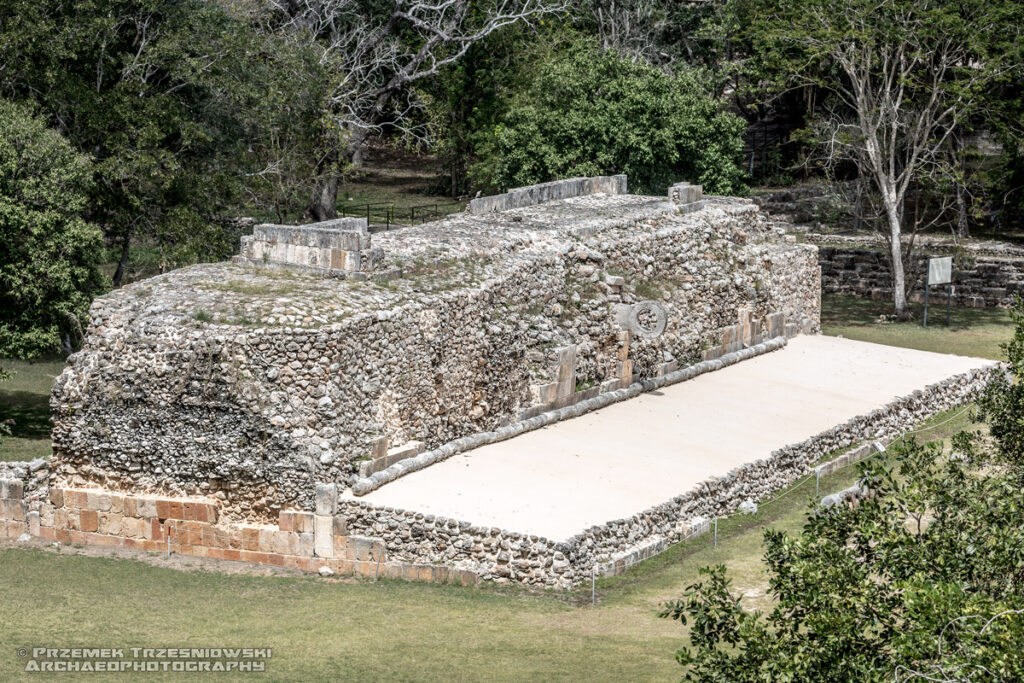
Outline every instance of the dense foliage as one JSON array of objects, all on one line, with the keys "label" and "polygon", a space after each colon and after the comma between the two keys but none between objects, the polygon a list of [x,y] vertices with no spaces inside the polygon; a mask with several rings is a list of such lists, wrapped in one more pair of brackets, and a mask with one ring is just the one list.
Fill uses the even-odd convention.
[{"label": "dense foliage", "polygon": [[690,646],[676,653],[689,681],[797,681],[1024,680],[1024,540],[1024,497],[1020,415],[1024,413],[1024,395],[1019,390],[1024,374],[1024,314],[1018,308],[1016,337],[1007,347],[1012,378],[994,383],[982,403],[996,447],[979,434],[959,433],[954,439],[955,451],[965,457],[949,457],[938,444],[922,445],[911,439],[890,450],[896,461],[891,467],[873,460],[861,465],[862,477],[873,494],[856,506],[813,511],[799,536],[769,530],[764,533],[771,594],[778,602],[768,614],[746,611],[731,591],[724,567],[708,568],[682,598],[668,605],[663,615],[690,625]]},{"label": "dense foliage", "polygon": [[94,158],[94,180],[85,212],[105,232],[119,262],[115,283],[124,277],[132,243],[146,247],[161,269],[201,260],[223,258],[237,247],[237,236],[228,229],[247,188],[258,188],[258,182],[246,180],[268,160],[257,158],[269,139],[294,137],[286,122],[303,120],[302,70],[289,69],[302,56],[275,51],[273,42],[255,32],[249,16],[230,12],[228,4],[197,0],[11,0],[0,5],[0,95],[34,103],[40,113],[78,149]]},{"label": "dense foliage", "polygon": [[106,286],[98,267],[102,253],[101,231],[81,218],[88,200],[93,170],[90,160],[76,151],[59,133],[50,129],[25,107],[0,99],[0,353],[6,356],[29,357],[55,351],[79,333],[92,296]]},{"label": "dense foliage", "polygon": [[1018,304],[1011,313],[1016,324],[1014,336],[1004,347],[1011,373],[999,377],[989,385],[979,401],[980,416],[988,422],[998,456],[1021,475],[1021,484],[1024,484],[1024,380],[1024,306],[1018,299]]},{"label": "dense foliage", "polygon": [[600,52],[586,45],[578,46],[541,64],[525,89],[516,95],[493,133],[493,140],[477,169],[497,187],[520,186],[564,177],[626,173],[634,191],[662,193],[669,184],[682,179],[703,184],[707,192],[736,195],[746,189],[738,162],[742,147],[743,120],[724,112],[721,102],[708,95],[698,76],[686,70],[672,76],[642,62],[635,62],[612,52]]}]

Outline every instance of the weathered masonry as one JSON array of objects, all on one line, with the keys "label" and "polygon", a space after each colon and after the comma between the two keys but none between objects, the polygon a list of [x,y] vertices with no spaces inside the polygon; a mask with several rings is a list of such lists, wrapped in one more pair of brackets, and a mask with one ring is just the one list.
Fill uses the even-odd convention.
[{"label": "weathered masonry", "polygon": [[271,267],[285,267],[304,270],[312,273],[342,277],[365,277],[379,265],[383,255],[382,249],[370,249],[371,240],[366,218],[343,218],[309,225],[295,226],[262,224],[255,226],[253,236],[242,237],[241,254],[234,259],[234,263]]},{"label": "weathered masonry", "polygon": [[[908,272],[908,297],[911,301],[924,302],[924,275],[927,271],[927,259],[933,256],[954,255],[954,283],[953,300],[957,305],[977,308],[1012,306],[1019,296],[1024,296],[1024,249],[1009,244],[967,244],[960,247],[935,240],[920,246]],[[819,248],[819,262],[822,272],[822,290],[827,293],[841,293],[888,300],[892,295],[892,276],[886,252],[872,245],[857,245],[831,244],[840,240],[834,236],[807,235],[808,239],[826,242]],[[944,286],[932,291],[933,301],[946,303],[946,292]]]},{"label": "weathered masonry", "polygon": [[[741,200],[703,196],[700,187],[680,183],[665,197],[628,195],[624,176],[564,180],[475,201],[465,213],[420,226],[371,236],[358,218],[305,226],[257,226],[235,262],[188,267],[117,290],[93,303],[85,348],[71,358],[52,393],[54,451],[46,500],[39,488],[24,497],[54,535],[99,534],[80,541],[128,544],[176,543],[177,551],[249,559],[313,565],[319,556],[337,562],[368,562],[382,523],[371,505],[330,497],[360,482],[385,481],[416,460],[423,466],[488,434],[504,438],[534,421],[616,400],[656,380],[707,371],[777,347],[788,336],[819,331],[820,297],[816,250],[773,229],[754,205]],[[567,585],[551,567],[567,555],[553,541],[530,541],[547,563],[513,579],[544,585]],[[469,556],[403,553],[398,547],[381,549],[395,566],[442,562],[452,568]],[[465,521],[433,521],[447,539],[488,536]],[[167,501],[166,514],[150,514],[150,501]]]}]

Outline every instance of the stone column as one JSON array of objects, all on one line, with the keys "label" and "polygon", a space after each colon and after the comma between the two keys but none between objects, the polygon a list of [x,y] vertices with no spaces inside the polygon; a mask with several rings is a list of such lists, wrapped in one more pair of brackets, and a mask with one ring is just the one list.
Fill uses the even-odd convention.
[{"label": "stone column", "polygon": [[315,496],[314,533],[314,552],[317,557],[331,558],[335,557],[334,542],[334,516],[337,510],[338,492],[336,484],[317,484]]}]

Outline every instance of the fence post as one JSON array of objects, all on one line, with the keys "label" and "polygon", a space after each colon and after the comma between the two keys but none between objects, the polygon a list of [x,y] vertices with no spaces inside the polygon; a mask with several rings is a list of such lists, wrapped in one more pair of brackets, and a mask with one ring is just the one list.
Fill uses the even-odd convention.
[{"label": "fence post", "polygon": [[718,517],[716,516],[714,520],[714,547],[718,548],[717,547],[718,541]]},{"label": "fence post", "polygon": [[819,494],[820,477],[821,473],[820,468],[816,468],[816,483],[815,498],[817,498]]},{"label": "fence post", "polygon": [[596,605],[596,565],[592,565],[592,605]]},{"label": "fence post", "polygon": [[923,318],[923,327],[926,328],[927,326],[928,311],[928,307],[930,295],[930,290],[929,286],[930,284],[926,278],[925,287],[925,300]]}]

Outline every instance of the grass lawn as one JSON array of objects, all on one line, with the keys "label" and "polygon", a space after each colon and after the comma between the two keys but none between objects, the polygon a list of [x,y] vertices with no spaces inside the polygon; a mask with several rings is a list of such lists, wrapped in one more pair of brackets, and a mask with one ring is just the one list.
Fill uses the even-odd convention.
[{"label": "grass lawn", "polygon": [[[384,221],[385,204],[394,207],[394,220],[400,224],[408,224],[412,218],[416,223],[441,218],[448,214],[464,211],[467,201],[457,201],[445,193],[446,180],[442,173],[436,158],[382,145],[371,145],[366,162],[357,170],[348,175],[339,186],[337,208],[339,215],[365,215],[365,205],[371,204],[370,224],[378,224]],[[414,207],[418,207],[414,213],[409,212]]]},{"label": "grass lawn", "polygon": [[[766,525],[798,532],[814,490],[814,478],[807,478],[800,487],[761,508],[756,516],[737,516],[720,522],[718,547],[711,534],[672,549],[624,575],[597,581],[598,605],[590,606],[590,584],[572,593],[539,593],[490,585],[467,588],[390,581],[345,583],[310,577],[266,577],[169,569],[141,562],[28,549],[0,548],[0,590],[5,597],[4,639],[9,647],[0,652],[0,679],[7,680],[20,670],[14,648],[45,644],[53,646],[246,646],[274,648],[269,677],[274,681],[357,677],[381,680],[666,680],[681,674],[672,656],[685,634],[677,623],[657,618],[660,601],[678,597],[703,565],[726,563],[736,589],[753,609],[770,605],[761,561],[761,529]],[[850,467],[822,480],[822,494],[850,485],[856,474]]]},{"label": "grass lawn", "polygon": [[30,460],[39,457],[48,458],[51,452],[50,439],[49,394],[55,378],[62,371],[65,364],[62,359],[47,359],[34,362],[28,362],[2,359],[0,365],[12,375],[11,379],[0,383],[0,421],[12,420],[10,436],[0,437],[0,461]]},{"label": "grass lawn", "polygon": [[1013,324],[1007,309],[952,308],[950,328],[945,326],[945,306],[929,306],[929,327],[924,329],[921,324],[923,305],[911,304],[914,320],[907,322],[879,322],[879,316],[892,313],[892,302],[866,299],[847,295],[829,294],[822,297],[822,330],[824,334],[877,343],[936,352],[995,359],[1000,360],[1005,358],[999,346],[1013,336]]}]

